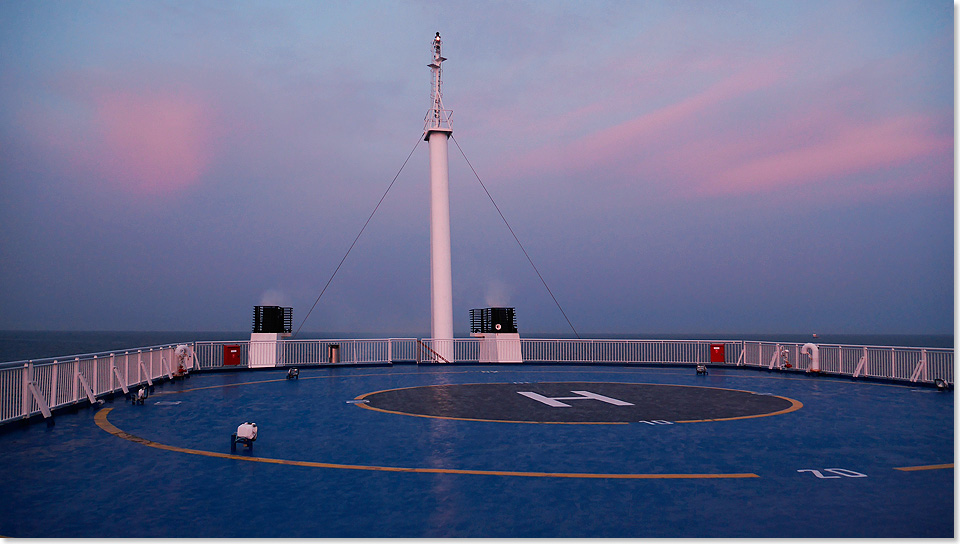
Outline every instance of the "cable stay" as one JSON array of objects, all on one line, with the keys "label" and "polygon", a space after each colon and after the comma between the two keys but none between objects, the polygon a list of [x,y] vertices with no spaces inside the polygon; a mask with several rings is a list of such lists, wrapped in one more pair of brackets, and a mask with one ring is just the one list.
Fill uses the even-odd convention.
[{"label": "cable stay", "polygon": [[[452,138],[458,149],[543,285],[578,339],[580,336],[520,240],[453,135],[449,123],[449,111],[443,109],[440,90],[441,78],[441,63],[446,60],[441,54],[441,37],[438,31],[431,44],[433,51],[433,62],[428,65],[433,73],[432,108],[427,115],[424,133],[418,136],[417,142],[414,146],[326,283],[314,303],[304,317],[293,336],[298,334],[328,288],[397,180],[422,139],[430,141],[431,159],[431,295],[433,334],[435,338],[452,338],[452,299],[450,269],[449,227],[447,185],[447,152],[446,139]],[[434,177],[433,164],[435,153],[441,161],[443,172]],[[441,279],[437,281],[438,287],[433,284],[436,277]],[[446,138],[437,138],[444,133]],[[439,223],[433,224],[440,217]],[[439,233],[435,239],[434,232]],[[438,253],[440,258],[434,259]]]},{"label": "cable stay", "polygon": [[[292,336],[296,337],[341,268],[390,191],[395,184],[403,170],[422,140],[422,135],[418,135],[417,141],[363,225],[343,256],[311,307]],[[577,338],[581,338],[579,334],[542,275],[516,234],[470,161],[466,156],[458,141],[450,135],[464,159],[493,205],[507,228],[543,285]]]},{"label": "cable stay", "polygon": [[311,308],[304,317],[296,331],[292,337],[296,337],[299,333],[307,319],[315,308],[323,295],[329,286],[368,225],[399,177],[400,174],[419,145],[422,138],[422,134],[418,136],[416,144],[406,158],[395,176],[381,197],[371,213],[332,274],[321,291]]},{"label": "cable stay", "polygon": [[577,338],[581,338],[579,334],[575,328],[555,296],[517,236],[492,196],[483,183],[480,177],[465,154],[455,137],[451,133],[451,136],[458,149],[488,197],[496,209],[501,218],[537,275]]}]

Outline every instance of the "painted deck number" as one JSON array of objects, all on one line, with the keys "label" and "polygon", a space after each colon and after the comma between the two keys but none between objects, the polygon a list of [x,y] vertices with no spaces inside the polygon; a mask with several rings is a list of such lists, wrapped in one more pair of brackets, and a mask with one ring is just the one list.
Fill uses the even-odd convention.
[{"label": "painted deck number", "polygon": [[856,478],[867,477],[867,475],[851,470],[839,468],[827,468],[822,470],[836,475],[831,476],[825,475],[820,471],[813,469],[798,469],[797,473],[808,472],[813,473],[817,478],[824,479],[830,479],[844,477]]},{"label": "painted deck number", "polygon": [[586,391],[570,391],[579,396],[571,397],[560,397],[554,398],[548,397],[532,392],[518,391],[517,393],[524,396],[552,407],[571,407],[570,405],[559,401],[582,400],[595,400],[618,406],[631,406],[634,404]]}]

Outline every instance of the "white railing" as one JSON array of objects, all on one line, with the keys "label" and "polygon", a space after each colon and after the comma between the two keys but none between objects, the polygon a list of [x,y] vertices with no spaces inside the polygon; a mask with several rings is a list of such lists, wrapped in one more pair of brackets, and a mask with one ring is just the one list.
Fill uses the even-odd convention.
[{"label": "white railing", "polygon": [[[719,340],[615,340],[593,339],[521,339],[522,360],[526,363],[618,364],[716,364],[809,371],[812,363],[810,355],[802,352],[803,343],[787,343]],[[953,350],[949,348],[929,348],[818,344],[820,373],[887,379],[918,383],[932,383],[938,378],[952,384],[954,380]],[[475,338],[448,340],[418,340],[420,348],[418,362],[478,362],[483,340]],[[714,362],[711,357],[711,346],[723,345],[723,360]]]},{"label": "white railing", "polygon": [[[126,393],[131,389],[166,378],[172,378],[177,371],[180,361],[176,352],[177,345],[138,348],[117,352],[107,352],[0,364],[0,425],[39,414],[49,417],[54,410],[86,401],[95,402],[97,398],[120,391]],[[188,355],[186,369],[194,369],[192,357]]]},{"label": "white railing", "polygon": [[711,362],[710,345],[720,344],[724,346],[724,364],[735,364],[739,361],[743,343],[739,341],[709,340],[600,340],[587,339],[581,340],[521,339],[523,361],[528,362],[597,363],[705,363]]},{"label": "white railing", "polygon": [[[822,373],[926,383],[932,383],[938,378],[952,384],[954,380],[953,350],[949,348],[930,348],[883,346],[858,346],[827,344],[817,344],[819,355],[819,366]],[[801,352],[803,343],[781,343],[744,341],[744,365],[771,368],[779,368],[781,364],[788,363],[797,370],[809,370],[812,362],[809,355]]]},{"label": "white railing", "polygon": [[[0,425],[39,414],[49,417],[52,410],[86,401],[93,402],[99,397],[173,377],[180,363],[175,345],[167,345],[49,359],[0,364]],[[401,362],[434,363],[480,362],[485,338],[442,340],[401,339],[281,340],[274,342],[224,341],[188,343],[189,355],[184,359],[187,370],[211,370],[234,366],[248,368],[259,366],[280,367],[340,364],[389,364]],[[802,352],[803,344],[752,341],[690,340],[520,339],[520,349],[524,363],[599,364],[712,364],[806,371],[811,369],[811,356]],[[879,378],[911,383],[932,383],[938,379],[954,384],[954,351],[949,348],[928,348],[818,344],[820,373],[858,377]],[[723,346],[723,361],[710,362],[719,350]]]},{"label": "white railing", "polygon": [[[200,369],[209,369],[233,366],[241,367],[274,366],[280,367],[321,365],[334,363],[345,364],[388,364],[398,362],[418,362],[418,341],[414,339],[360,339],[338,340],[323,339],[319,340],[240,341],[200,341],[193,344]],[[235,359],[230,360],[230,350],[240,350]]]},{"label": "white railing", "polygon": [[428,339],[418,340],[418,357],[417,362],[426,363],[478,362],[480,358],[480,343],[478,338],[460,338],[449,340],[440,340]]},{"label": "white railing", "polygon": [[[811,369],[811,357],[801,351],[804,344],[749,341],[709,340],[617,340],[595,339],[520,339],[522,360],[527,363],[620,364],[718,364],[770,368],[786,368],[803,371]],[[229,346],[238,346],[240,353],[237,366],[248,366],[249,351],[268,347],[275,356],[276,366],[322,365],[334,361],[332,350],[337,349],[339,364],[381,363],[386,364],[403,361],[423,363],[461,363],[478,362],[481,358],[483,338],[459,338],[451,340],[411,339],[340,340],[285,340],[263,344],[256,342],[195,342],[197,360],[201,369],[224,367],[223,350]],[[938,378],[954,383],[953,350],[949,348],[928,348],[818,344],[821,373],[931,383]],[[723,361],[711,362],[711,346],[723,345]]]}]

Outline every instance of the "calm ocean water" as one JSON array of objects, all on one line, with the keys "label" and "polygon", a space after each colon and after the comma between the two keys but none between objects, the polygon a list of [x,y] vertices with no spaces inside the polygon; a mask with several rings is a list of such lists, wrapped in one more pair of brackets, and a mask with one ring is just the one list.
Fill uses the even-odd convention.
[{"label": "calm ocean water", "polygon": [[[0,362],[5,362],[68,356],[204,340],[214,341],[249,340],[249,332],[162,331],[158,332],[108,331],[0,331]],[[591,338],[688,340],[704,339],[713,340],[747,340],[797,342],[814,341],[818,343],[857,345],[930,347],[952,348],[954,344],[954,335],[885,335],[821,334],[815,341],[810,334],[692,334],[646,334],[626,335],[622,334],[590,335]],[[321,338],[356,338],[356,335],[322,335],[314,333],[300,333],[298,339]],[[567,338],[568,334],[522,334],[525,338]],[[384,338],[390,335],[365,335],[361,338]],[[427,333],[413,336],[428,337]]]}]

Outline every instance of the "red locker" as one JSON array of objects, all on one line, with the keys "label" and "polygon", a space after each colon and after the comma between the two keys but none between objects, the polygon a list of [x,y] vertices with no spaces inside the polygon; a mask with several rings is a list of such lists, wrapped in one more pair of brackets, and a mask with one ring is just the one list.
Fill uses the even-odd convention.
[{"label": "red locker", "polygon": [[223,366],[235,366],[241,364],[241,353],[239,345],[223,345]]},{"label": "red locker", "polygon": [[725,344],[710,344],[710,363],[725,363]]}]

